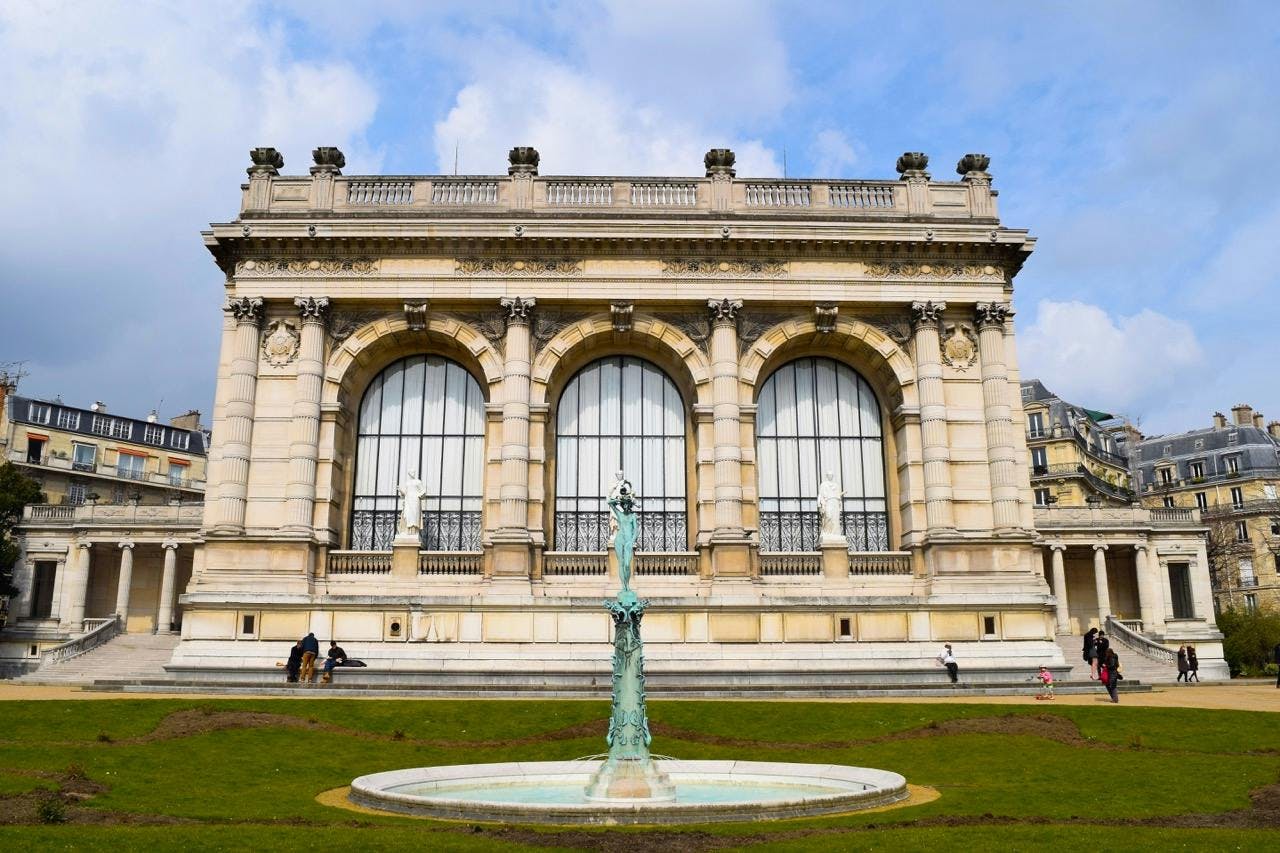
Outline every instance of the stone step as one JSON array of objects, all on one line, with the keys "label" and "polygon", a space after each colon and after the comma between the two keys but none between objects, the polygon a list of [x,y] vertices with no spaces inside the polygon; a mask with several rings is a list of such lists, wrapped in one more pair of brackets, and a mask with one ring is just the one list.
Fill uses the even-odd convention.
[{"label": "stone step", "polygon": [[98,678],[131,679],[164,677],[166,673],[164,667],[170,660],[180,640],[180,636],[168,634],[126,634],[115,637],[83,655],[55,664],[46,665],[15,679],[16,683],[37,685],[42,684],[87,684]]}]

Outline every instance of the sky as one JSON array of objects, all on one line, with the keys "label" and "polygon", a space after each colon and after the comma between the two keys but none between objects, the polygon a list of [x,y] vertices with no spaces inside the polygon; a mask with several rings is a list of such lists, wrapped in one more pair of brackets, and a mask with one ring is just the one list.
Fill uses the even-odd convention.
[{"label": "sky", "polygon": [[531,143],[541,152],[541,174],[699,175],[706,148],[735,149],[742,176],[832,177],[891,178],[901,151],[925,151],[936,179],[955,180],[954,163],[965,152],[987,152],[1004,224],[1030,229],[1039,246],[1014,283],[1021,371],[1074,403],[1126,415],[1150,434],[1209,426],[1211,413],[1242,402],[1280,419],[1280,266],[1274,251],[1280,226],[1280,3],[1124,2],[756,2],[327,2],[6,2],[0,5],[0,155],[5,159],[0,224],[0,363],[23,362],[21,392],[136,415],[211,409],[221,320],[222,278],[198,235],[210,222],[234,219],[249,148],[269,144],[284,153],[287,174],[306,174],[313,146],[337,145],[347,154],[346,174],[429,174],[459,172],[503,175],[509,147]]}]

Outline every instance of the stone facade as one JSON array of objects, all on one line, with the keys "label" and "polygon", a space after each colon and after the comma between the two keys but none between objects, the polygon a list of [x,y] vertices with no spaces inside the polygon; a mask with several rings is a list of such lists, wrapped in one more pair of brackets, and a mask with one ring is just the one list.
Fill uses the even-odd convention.
[{"label": "stone facade", "polygon": [[[664,480],[660,502],[640,487],[655,543],[638,554],[636,590],[652,601],[645,642],[654,675],[701,667],[764,679],[795,670],[930,670],[940,642],[955,643],[970,665],[1022,680],[1028,667],[1061,663],[1053,605],[1037,547],[1011,308],[1012,283],[1035,240],[999,223],[985,156],[962,159],[960,182],[933,181],[923,154],[903,155],[898,181],[791,181],[738,179],[729,150],[711,151],[702,178],[559,178],[538,176],[536,151],[517,148],[507,176],[382,178],[341,176],[330,149],[307,177],[282,176],[277,152],[256,148],[238,219],[213,225],[204,242],[227,277],[208,492],[174,671],[216,679],[256,669],[266,678],[291,641],[311,629],[384,671],[482,673],[489,679],[607,662],[610,619],[596,603],[615,582],[605,549],[567,550],[569,485],[557,447],[596,447],[579,420],[569,445],[567,388],[613,358],[623,373],[638,363],[674,418],[658,424]],[[474,511],[464,507],[446,519],[422,542],[389,541],[387,486],[358,483],[373,446],[361,401],[405,358],[405,371],[461,369],[482,395],[456,447],[483,446]],[[860,427],[825,427],[821,387],[809,433],[792,443],[857,441],[868,455],[844,468],[847,545],[778,548],[807,540],[819,471],[792,498],[769,491],[796,466],[764,459],[764,447],[795,407],[760,396],[791,365],[796,376],[828,375],[859,389]],[[620,440],[641,442],[624,396]]]}]

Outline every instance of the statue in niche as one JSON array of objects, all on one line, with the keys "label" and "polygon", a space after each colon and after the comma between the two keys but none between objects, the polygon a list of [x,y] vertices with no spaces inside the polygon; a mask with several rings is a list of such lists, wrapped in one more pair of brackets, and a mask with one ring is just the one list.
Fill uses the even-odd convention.
[{"label": "statue in niche", "polygon": [[398,529],[398,535],[405,536],[420,537],[422,524],[422,502],[426,494],[425,485],[419,478],[416,472],[406,471],[398,491],[403,500],[403,504]]},{"label": "statue in niche", "polygon": [[824,542],[844,539],[842,528],[843,501],[844,493],[840,485],[835,482],[832,472],[827,471],[819,487],[817,500],[820,520],[821,537]]},{"label": "statue in niche", "polygon": [[625,479],[624,473],[620,471],[615,474],[615,483],[610,491],[607,503],[611,511],[611,528],[613,532],[613,543],[618,562],[621,587],[620,596],[631,592],[629,586],[635,547],[638,531],[635,509],[638,496],[635,495],[630,481]]}]

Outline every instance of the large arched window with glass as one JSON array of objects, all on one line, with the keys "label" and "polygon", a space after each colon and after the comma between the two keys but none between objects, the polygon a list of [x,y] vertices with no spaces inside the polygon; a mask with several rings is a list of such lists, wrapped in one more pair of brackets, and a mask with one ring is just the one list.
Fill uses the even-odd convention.
[{"label": "large arched window with glass", "polygon": [[638,549],[652,551],[684,551],[688,548],[686,491],[685,418],[683,401],[673,382],[656,366],[637,358],[620,356],[601,359],[588,365],[572,378],[561,396],[556,418],[555,548],[562,551],[601,551],[607,547],[610,518],[605,499],[619,469],[625,472],[640,497]]},{"label": "large arched window with glass", "polygon": [[412,356],[396,362],[384,369],[367,388],[359,410],[350,546],[353,550],[389,550],[397,528],[399,507],[398,489],[407,472],[417,474],[425,485],[421,547],[427,550],[480,551],[483,464],[484,400],[480,386],[466,369],[439,356]]},{"label": "large arched window with glass", "polygon": [[810,551],[818,549],[820,533],[816,494],[824,474],[830,471],[844,491],[842,524],[851,551],[889,551],[882,424],[878,402],[867,381],[849,367],[829,358],[802,358],[784,365],[766,380],[758,397],[757,438],[760,509],[760,546],[762,551]]}]

